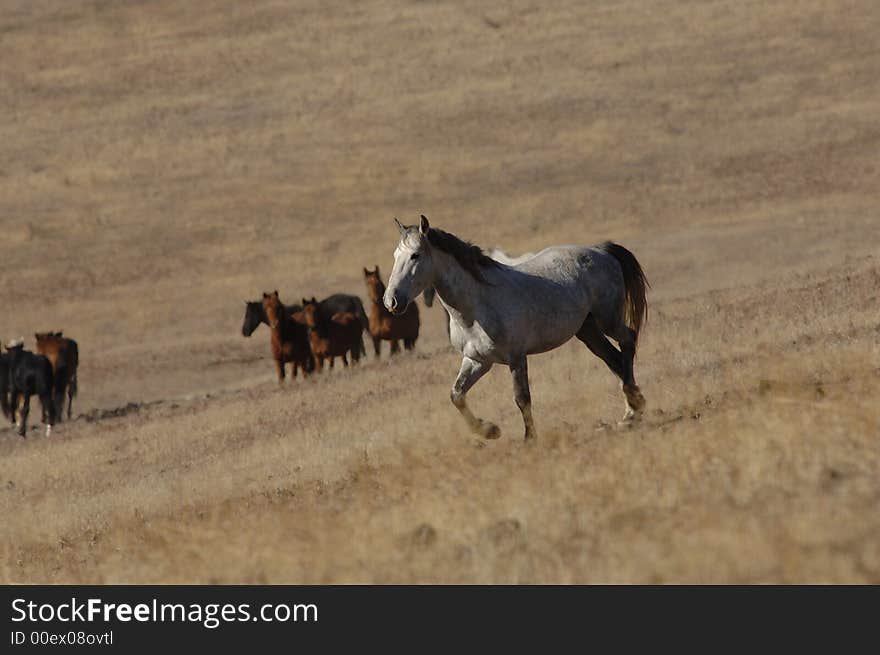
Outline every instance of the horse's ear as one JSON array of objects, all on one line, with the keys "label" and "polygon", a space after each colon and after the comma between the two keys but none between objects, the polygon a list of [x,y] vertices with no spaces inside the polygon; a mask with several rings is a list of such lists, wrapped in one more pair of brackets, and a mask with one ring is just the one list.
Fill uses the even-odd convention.
[{"label": "horse's ear", "polygon": [[313,296],[310,303],[317,304],[317,301],[315,296]]},{"label": "horse's ear", "polygon": [[375,265],[375,275],[380,278],[379,269],[378,265]]},{"label": "horse's ear", "polygon": [[364,266],[363,271],[364,277],[366,277],[368,276],[370,272]]},{"label": "horse's ear", "polygon": [[276,290],[275,290],[273,295],[277,298],[279,295],[277,288]]},{"label": "horse's ear", "polygon": [[428,220],[425,215],[421,215],[420,220],[420,224],[419,228],[420,232],[423,236],[427,236],[428,231],[430,227]]},{"label": "horse's ear", "polygon": [[269,294],[265,293],[264,291],[262,295],[264,299],[269,298]]},{"label": "horse's ear", "polygon": [[394,220],[398,228],[401,235],[403,237],[406,233],[406,229],[399,221],[395,216]]}]

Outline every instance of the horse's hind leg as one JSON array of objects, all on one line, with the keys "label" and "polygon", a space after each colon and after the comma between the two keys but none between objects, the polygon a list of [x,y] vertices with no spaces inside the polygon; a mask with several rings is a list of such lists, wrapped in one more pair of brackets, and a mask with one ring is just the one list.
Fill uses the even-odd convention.
[{"label": "horse's hind leg", "polygon": [[510,364],[510,369],[513,377],[514,385],[515,401],[522,414],[525,427],[525,433],[524,437],[527,441],[535,437],[535,429],[531,409],[531,400],[528,376],[527,359],[524,355]]},{"label": "horse's hind leg", "polygon": [[413,349],[415,344],[415,339],[404,339],[404,346],[405,350],[409,351]]},{"label": "horse's hind leg", "polygon": [[22,400],[18,392],[14,391],[10,393],[10,399],[11,419],[12,423],[16,428],[20,428],[21,423],[20,414],[20,407]]},{"label": "horse's hind leg", "polygon": [[481,362],[465,357],[462,362],[460,371],[451,391],[450,397],[452,402],[465,419],[472,431],[487,439],[495,439],[500,437],[500,430],[495,424],[476,418],[467,406],[466,395],[469,389],[484,375],[491,369],[492,364]]},{"label": "horse's hind leg", "polygon": [[373,337],[372,340],[373,341],[375,357],[379,359],[381,352],[381,338]]},{"label": "horse's hind leg", "polygon": [[[66,385],[62,384],[59,384],[54,391],[53,403],[55,407],[59,407],[63,410],[64,404],[64,398],[66,391]],[[58,412],[57,421],[62,423],[63,415],[63,411]],[[45,416],[46,412],[45,407],[43,411],[44,415],[44,422],[46,422],[46,418]]]},{"label": "horse's hind leg", "polygon": [[399,347],[399,343],[397,339],[392,339],[391,342],[391,355],[393,355],[398,354],[400,349]]},{"label": "horse's hind leg", "polygon": [[604,335],[592,315],[589,315],[579,330],[576,334],[577,338],[583,342],[593,354],[602,359],[615,375],[624,380],[624,365],[621,352],[614,347]]},{"label": "horse's hind leg", "polygon": [[283,385],[285,378],[285,364],[282,358],[278,357],[275,361],[276,368],[278,380],[279,385]]},{"label": "horse's hind leg", "polygon": [[[40,398],[44,419],[43,423],[46,425],[46,436],[49,437],[52,431],[53,425],[56,419],[55,403],[52,392],[48,391],[41,395]],[[62,409],[63,407],[63,395],[62,397]]]},{"label": "horse's hind leg", "polygon": [[[69,384],[67,390],[68,396],[68,400],[67,415],[69,421],[72,416],[72,401],[77,392],[77,377],[75,372]],[[63,412],[63,406],[61,410]]]},{"label": "horse's hind leg", "polygon": [[611,336],[617,340],[621,348],[621,355],[624,369],[622,380],[622,388],[626,398],[627,409],[623,420],[631,420],[639,417],[644,409],[646,404],[645,398],[635,381],[633,368],[636,349],[636,341],[635,332],[630,328],[621,324]]},{"label": "horse's hind leg", "polygon": [[29,414],[30,396],[26,391],[22,396],[21,406],[19,414],[19,435],[22,437],[26,437],[26,432],[27,418]]},{"label": "horse's hind leg", "polygon": [[645,405],[645,401],[633,377],[633,359],[635,351],[635,342],[631,330],[623,324],[611,334],[621,343],[621,351],[614,347],[606,337],[593,316],[589,315],[576,335],[595,355],[602,359],[611,370],[621,379],[627,404],[627,408],[624,417],[625,421],[633,420],[639,416]]}]

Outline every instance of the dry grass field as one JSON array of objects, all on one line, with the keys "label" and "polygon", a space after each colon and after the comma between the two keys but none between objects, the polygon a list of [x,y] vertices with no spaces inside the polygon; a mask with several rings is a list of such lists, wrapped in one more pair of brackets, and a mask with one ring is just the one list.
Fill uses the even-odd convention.
[{"label": "dry grass field", "polygon": [[[0,15],[0,339],[61,328],[81,345],[79,416],[46,439],[36,427],[25,440],[0,428],[0,582],[91,583],[880,583],[880,11],[875,0],[734,0],[393,1],[108,1],[2,0]],[[243,301],[277,288],[287,302],[342,291],[366,296],[360,269],[378,263],[387,277],[396,240],[393,215],[412,223],[420,213],[465,238],[516,253],[558,243],[620,242],[638,254],[653,287],[636,373],[649,404],[643,422],[628,430],[617,426],[624,404],[615,379],[577,340],[529,362],[538,442],[525,446],[508,372],[497,367],[468,396],[475,413],[500,423],[502,439],[483,443],[471,436],[447,398],[459,361],[447,344],[439,310],[422,308],[423,332],[415,353],[378,361],[277,387],[265,326],[242,338]]]}]

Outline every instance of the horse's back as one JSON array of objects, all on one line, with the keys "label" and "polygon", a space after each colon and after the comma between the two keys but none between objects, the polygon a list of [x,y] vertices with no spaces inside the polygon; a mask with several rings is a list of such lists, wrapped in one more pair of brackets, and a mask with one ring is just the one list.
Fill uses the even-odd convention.
[{"label": "horse's back", "polygon": [[577,333],[590,313],[598,313],[602,318],[611,317],[620,306],[624,291],[620,266],[613,257],[594,246],[562,245],[545,248],[527,260],[512,266],[501,264],[485,271],[491,291],[486,297],[486,306],[478,311],[474,326],[459,326],[452,334],[453,344],[471,350],[478,356],[506,361],[507,357],[545,352],[561,345]]},{"label": "horse's back", "polygon": [[510,266],[516,266],[534,257],[536,253],[530,252],[524,253],[518,256],[514,256],[510,255],[500,248],[497,247],[490,249],[488,253],[489,257],[500,263]]},{"label": "horse's back", "polygon": [[339,293],[331,295],[320,302],[320,310],[328,319],[338,312],[348,312],[354,314],[361,325],[362,330],[369,330],[369,319],[359,296]]},{"label": "horse's back", "polygon": [[338,313],[345,312],[349,312],[356,315],[364,309],[359,297],[342,293],[329,296],[319,303],[319,308],[328,318]]},{"label": "horse's back", "polygon": [[348,311],[342,311],[334,314],[331,318],[333,322],[345,327],[350,327],[353,323],[360,322],[360,318],[353,313]]},{"label": "horse's back", "polygon": [[51,388],[54,382],[53,367],[51,362],[45,355],[24,351],[12,359],[10,364],[11,368],[10,376],[12,391],[31,394],[40,394]]}]

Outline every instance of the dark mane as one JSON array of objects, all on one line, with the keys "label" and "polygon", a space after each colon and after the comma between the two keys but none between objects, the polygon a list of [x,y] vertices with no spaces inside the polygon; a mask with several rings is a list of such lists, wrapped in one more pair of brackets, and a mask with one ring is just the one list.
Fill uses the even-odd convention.
[{"label": "dark mane", "polygon": [[459,264],[477,280],[484,284],[488,284],[483,273],[483,269],[499,266],[497,262],[484,253],[480,247],[465,241],[452,234],[436,228],[429,228],[427,235],[428,242],[433,246],[454,257]]}]

